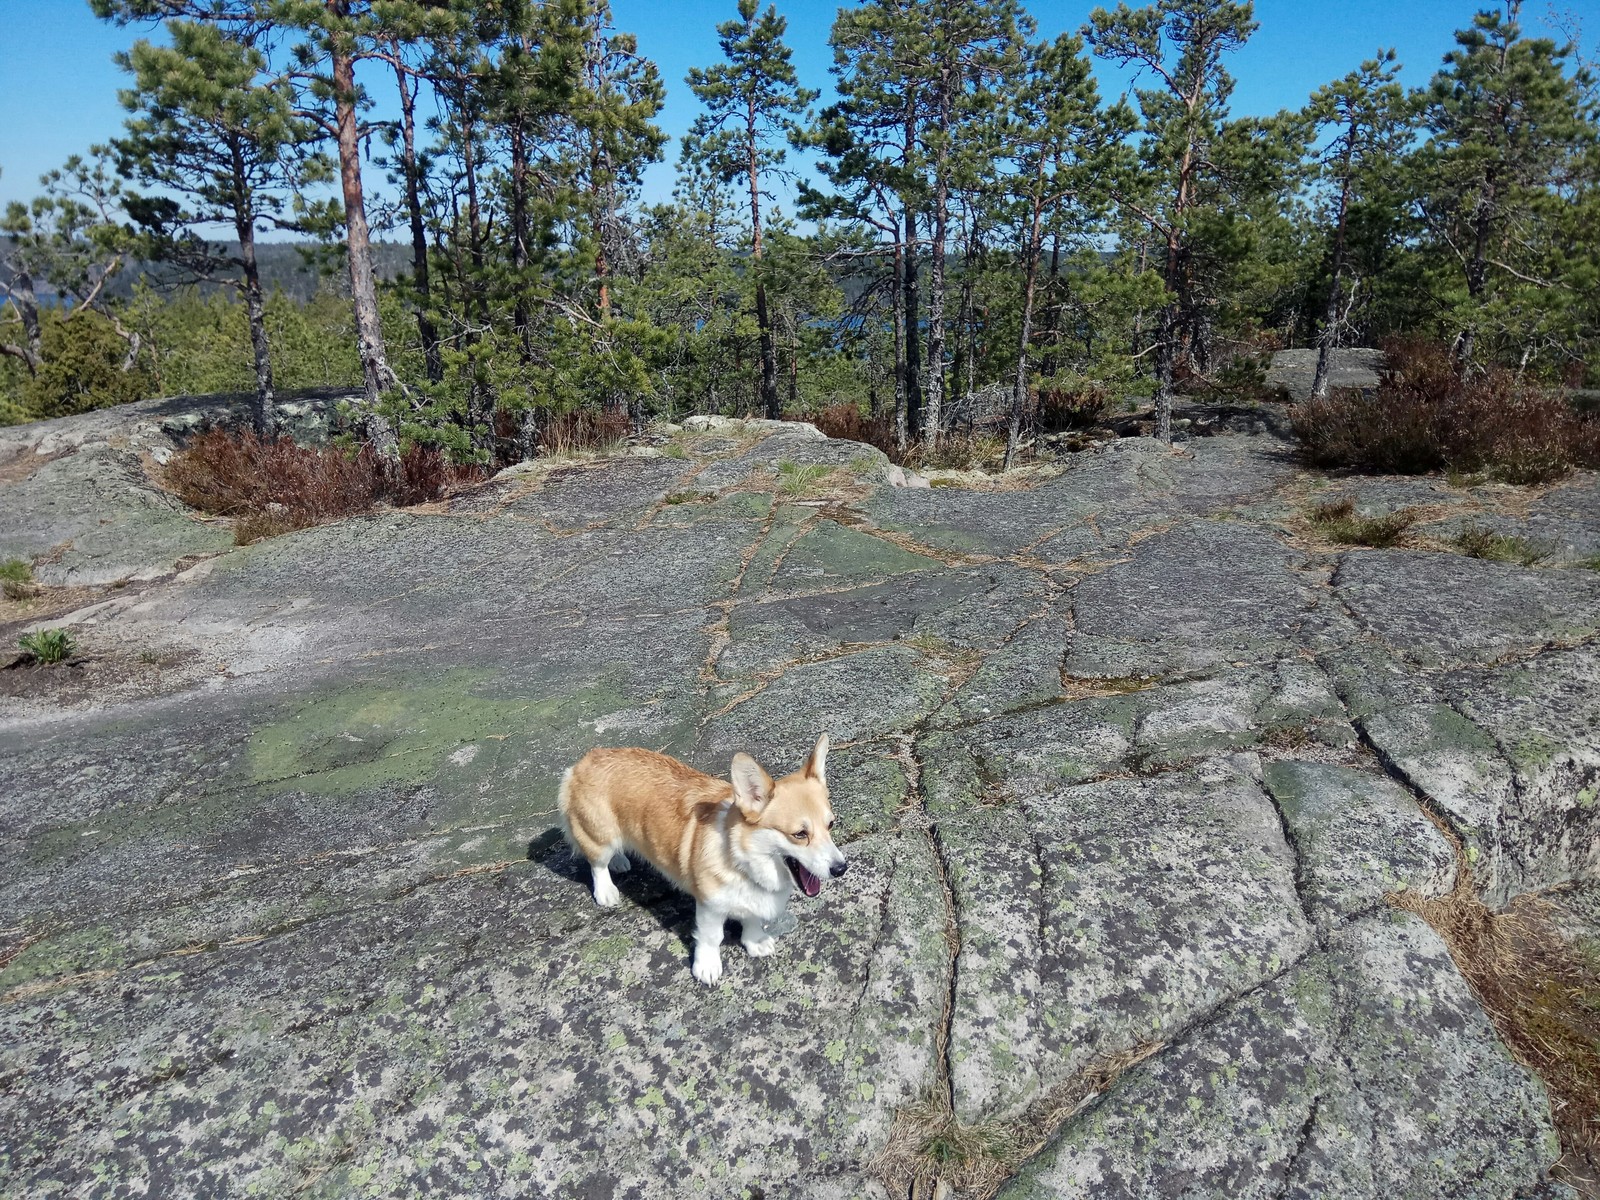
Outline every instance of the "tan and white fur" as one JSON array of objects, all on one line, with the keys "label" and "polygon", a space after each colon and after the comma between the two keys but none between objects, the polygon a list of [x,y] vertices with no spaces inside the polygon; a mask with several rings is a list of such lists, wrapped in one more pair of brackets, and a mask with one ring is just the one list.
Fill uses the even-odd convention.
[{"label": "tan and white fur", "polygon": [[783,913],[795,889],[815,897],[824,877],[843,875],[848,864],[830,835],[834,819],[825,776],[829,739],[823,734],[802,769],[775,781],[750,755],[739,753],[731,760],[731,782],[716,779],[658,752],[633,748],[592,750],[564,774],[558,802],[566,837],[591,865],[595,903],[608,908],[621,902],[611,872],[629,869],[628,854],[640,855],[697,902],[692,973],[701,983],[716,984],[722,975],[721,946],[726,919],[741,921],[743,946],[753,958],[772,954],[776,942],[768,927]]}]

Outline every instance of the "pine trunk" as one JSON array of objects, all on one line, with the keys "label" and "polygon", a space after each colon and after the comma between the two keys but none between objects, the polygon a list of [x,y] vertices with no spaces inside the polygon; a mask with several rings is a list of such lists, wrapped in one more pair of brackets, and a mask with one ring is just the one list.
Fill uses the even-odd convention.
[{"label": "pine trunk", "polygon": [[527,284],[525,275],[529,260],[528,248],[529,236],[526,134],[519,123],[512,129],[511,142],[512,167],[511,172],[511,214],[512,260],[516,298],[513,311],[513,320],[518,336],[520,362],[526,368],[533,364],[532,320],[527,299]]},{"label": "pine trunk", "polygon": [[1028,241],[1026,246],[1022,317],[1007,441],[1002,470],[1010,468],[1018,446],[1027,391],[1027,360],[1031,337],[1036,294],[1037,269],[1042,247],[1042,219],[1043,159],[1041,155],[1035,177],[1035,198]]},{"label": "pine trunk", "polygon": [[406,73],[397,64],[395,68],[402,104],[402,166],[413,258],[413,283],[417,298],[416,318],[427,378],[436,384],[444,378],[437,331],[429,314],[431,302],[427,238],[421,199],[421,175],[415,149],[415,109],[416,91],[408,86]]},{"label": "pine trunk", "polygon": [[745,144],[751,209],[753,269],[756,273],[755,297],[760,348],[760,403],[767,419],[778,420],[782,414],[777,385],[777,365],[775,347],[764,282],[761,276],[762,242],[756,113],[755,102],[751,99],[746,116]]},{"label": "pine trunk", "polygon": [[1325,307],[1325,317],[1311,391],[1311,398],[1321,399],[1327,396],[1332,351],[1338,339],[1339,304],[1342,294],[1342,277],[1345,255],[1345,242],[1350,185],[1347,173],[1341,192],[1332,256],[1330,285]]},{"label": "pine trunk", "polygon": [[[262,440],[274,440],[277,435],[274,386],[264,308],[264,300],[257,263],[253,212],[243,192],[236,189],[234,202],[236,235],[239,241],[245,303],[252,348],[256,387],[252,416],[255,433]],[[242,157],[235,148],[235,169],[241,178],[243,173]]]},{"label": "pine trunk", "polygon": [[1170,446],[1172,441],[1171,430],[1172,392],[1176,343],[1180,315],[1178,302],[1174,300],[1165,305],[1161,311],[1156,354],[1155,437]]},{"label": "pine trunk", "polygon": [[[383,458],[398,458],[398,441],[390,423],[377,409],[381,395],[400,386],[387,360],[377,302],[374,270],[364,200],[352,54],[337,45],[331,54],[340,178],[345,214],[349,266],[358,351],[363,369],[365,401],[364,425],[366,438]],[[340,19],[348,15],[348,0],[328,0],[328,10]]]},{"label": "pine trunk", "polygon": [[[487,294],[488,285],[477,174],[477,143],[474,135],[475,114],[463,111],[462,155],[467,193],[468,248],[474,274],[475,307],[480,331],[487,333],[491,320]],[[492,451],[494,443],[495,398],[491,386],[485,379],[482,364],[474,363],[469,393],[468,425],[472,444],[477,451]],[[468,343],[475,344],[479,339],[480,333],[468,333]]]},{"label": "pine trunk", "polygon": [[920,440],[924,432],[924,418],[922,410],[918,262],[916,250],[916,220],[914,210],[908,206],[905,215],[906,239],[904,258],[902,301],[904,326],[905,398],[907,436],[910,441]]},{"label": "pine trunk", "polygon": [[8,299],[17,309],[23,329],[23,345],[8,344],[3,347],[5,354],[22,359],[31,377],[36,375],[42,363],[42,334],[34,284],[31,272],[25,269],[17,269],[10,285]]},{"label": "pine trunk", "polygon": [[891,299],[893,335],[894,430],[897,449],[903,454],[908,445],[908,426],[906,348],[904,313],[904,278],[905,268],[903,244],[897,239],[894,249],[894,269]]},{"label": "pine trunk", "polygon": [[926,436],[935,440],[943,434],[945,417],[944,394],[946,245],[948,218],[948,190],[942,163],[935,193],[930,264],[929,317],[926,396],[924,419]]}]

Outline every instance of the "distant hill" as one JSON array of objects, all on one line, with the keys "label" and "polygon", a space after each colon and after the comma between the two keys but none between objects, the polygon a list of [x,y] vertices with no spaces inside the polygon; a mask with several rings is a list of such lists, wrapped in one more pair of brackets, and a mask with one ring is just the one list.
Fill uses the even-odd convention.
[{"label": "distant hill", "polygon": [[[339,287],[345,280],[342,247],[318,243],[271,242],[257,244],[257,256],[264,287],[268,292],[278,290],[296,300],[308,300],[316,294],[325,277]],[[112,297],[125,299],[130,296],[136,283],[142,278],[157,286],[181,285],[187,281],[181,271],[162,263],[138,262],[120,271],[107,290]],[[380,279],[391,280],[410,269],[411,247],[395,242],[374,242],[372,246],[375,267]],[[39,282],[37,289],[41,304],[53,304],[55,293],[48,285]],[[0,263],[0,282],[9,282],[12,273]],[[219,285],[203,284],[201,290],[205,295],[220,289]]]}]

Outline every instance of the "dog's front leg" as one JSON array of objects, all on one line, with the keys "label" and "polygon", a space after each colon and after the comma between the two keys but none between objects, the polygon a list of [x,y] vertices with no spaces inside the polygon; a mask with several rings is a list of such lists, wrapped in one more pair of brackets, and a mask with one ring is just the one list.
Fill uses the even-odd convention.
[{"label": "dog's front leg", "polygon": [[751,917],[743,920],[742,944],[747,953],[752,957],[764,957],[772,954],[775,949],[775,939],[771,926],[755,917]]},{"label": "dog's front leg", "polygon": [[692,971],[695,978],[705,984],[716,984],[722,976],[722,963],[720,950],[727,913],[704,902],[698,902],[696,912],[695,942]]}]

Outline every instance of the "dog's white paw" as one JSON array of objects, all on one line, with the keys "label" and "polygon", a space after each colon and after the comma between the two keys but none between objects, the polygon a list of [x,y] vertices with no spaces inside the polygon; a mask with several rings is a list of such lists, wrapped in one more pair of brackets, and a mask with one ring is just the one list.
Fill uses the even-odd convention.
[{"label": "dog's white paw", "polygon": [[711,985],[717,984],[724,973],[720,953],[714,951],[707,953],[696,951],[693,963],[692,972],[695,979],[704,984]]},{"label": "dog's white paw", "polygon": [[776,948],[776,940],[770,937],[758,940],[747,940],[742,943],[749,957],[765,957],[773,954]]},{"label": "dog's white paw", "polygon": [[594,897],[597,905],[607,908],[616,907],[621,903],[621,895],[614,883],[607,879],[602,881],[597,879],[594,888]]},{"label": "dog's white paw", "polygon": [[618,873],[625,873],[631,869],[631,861],[625,853],[617,852],[612,857],[608,865],[611,872]]}]

